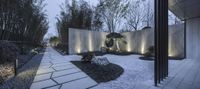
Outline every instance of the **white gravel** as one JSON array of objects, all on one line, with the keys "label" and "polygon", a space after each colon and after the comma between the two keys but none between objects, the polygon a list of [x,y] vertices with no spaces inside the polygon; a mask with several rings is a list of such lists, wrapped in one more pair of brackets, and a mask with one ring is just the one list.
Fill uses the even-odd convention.
[{"label": "white gravel", "polygon": [[[124,72],[120,77],[115,80],[103,83],[98,84],[97,86],[92,88],[93,89],[131,89],[136,88],[134,87],[138,84],[150,85],[149,84],[153,85],[153,78],[154,62],[152,61],[147,61],[141,60],[139,59],[140,55],[136,55],[120,56],[107,54],[102,57],[107,57],[110,62],[116,64],[120,65],[124,70]],[[80,60],[81,57],[76,55],[68,55],[70,56],[65,56],[69,61],[76,60]]]}]

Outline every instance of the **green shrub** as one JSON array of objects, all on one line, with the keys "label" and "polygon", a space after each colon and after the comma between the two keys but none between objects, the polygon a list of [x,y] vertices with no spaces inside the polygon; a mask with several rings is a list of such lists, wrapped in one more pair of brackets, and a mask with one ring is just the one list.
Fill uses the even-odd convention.
[{"label": "green shrub", "polygon": [[18,55],[19,55],[20,51],[18,47],[14,44],[7,41],[0,41],[0,63],[10,62],[14,62]]}]

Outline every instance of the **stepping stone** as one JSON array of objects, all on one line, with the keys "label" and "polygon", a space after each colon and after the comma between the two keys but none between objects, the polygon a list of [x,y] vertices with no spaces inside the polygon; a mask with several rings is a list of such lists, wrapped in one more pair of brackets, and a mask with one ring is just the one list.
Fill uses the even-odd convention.
[{"label": "stepping stone", "polygon": [[65,75],[74,73],[81,72],[81,70],[77,68],[73,68],[71,69],[64,70],[62,71],[54,72],[52,76],[53,78],[56,77],[62,76]]},{"label": "stepping stone", "polygon": [[61,85],[57,85],[59,86],[49,87],[51,88],[45,88],[48,89],[59,89]]},{"label": "stepping stone", "polygon": [[45,66],[41,66],[37,69],[39,70],[40,69],[50,68],[51,65],[47,65]]},{"label": "stepping stone", "polygon": [[52,67],[65,66],[72,65],[72,63],[68,62],[64,63],[54,64]]},{"label": "stepping stone", "polygon": [[38,81],[50,79],[51,75],[51,73],[47,73],[49,74],[36,75],[34,79],[34,82],[37,82]]},{"label": "stepping stone", "polygon": [[55,82],[50,79],[48,80],[47,80],[39,82],[33,83],[30,88],[31,89],[41,89],[46,87],[55,86],[57,84]]},{"label": "stepping stone", "polygon": [[54,64],[65,63],[69,63],[69,61],[64,59],[59,58],[61,59],[57,60],[52,60],[51,62]]},{"label": "stepping stone", "polygon": [[40,69],[37,71],[37,75],[40,74],[44,74],[54,72],[55,70],[51,68],[47,68],[45,69]]},{"label": "stepping stone", "polygon": [[68,82],[82,78],[87,77],[88,77],[85,73],[81,72],[73,74],[72,74],[60,77],[56,78],[52,78],[57,82],[59,83],[59,84]]},{"label": "stepping stone", "polygon": [[65,66],[61,66],[53,67],[55,70],[60,71],[58,70],[63,70],[73,68],[77,66],[74,65],[69,65]]},{"label": "stepping stone", "polygon": [[51,66],[53,64],[49,63],[41,63],[40,66]]},{"label": "stepping stone", "polygon": [[67,83],[63,84],[61,88],[62,89],[69,89],[67,88],[74,89],[86,89],[94,86],[98,84],[97,83],[89,77],[85,78],[82,79],[78,80],[77,80]]}]

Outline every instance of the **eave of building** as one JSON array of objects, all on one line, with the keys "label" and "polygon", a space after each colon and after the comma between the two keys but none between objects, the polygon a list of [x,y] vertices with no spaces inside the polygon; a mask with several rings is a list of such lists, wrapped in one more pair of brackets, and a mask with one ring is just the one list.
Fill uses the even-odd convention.
[{"label": "eave of building", "polygon": [[169,4],[169,10],[182,20],[190,19],[192,18],[196,18],[200,17],[200,0],[168,0]]}]

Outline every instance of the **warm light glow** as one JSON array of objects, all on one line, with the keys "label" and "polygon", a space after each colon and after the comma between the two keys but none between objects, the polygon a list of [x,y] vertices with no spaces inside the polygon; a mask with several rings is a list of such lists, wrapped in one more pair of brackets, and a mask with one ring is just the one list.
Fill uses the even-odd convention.
[{"label": "warm light glow", "polygon": [[169,37],[169,42],[168,46],[169,44],[168,49],[168,56],[170,57],[174,56],[174,53],[172,49],[172,39],[173,38]]},{"label": "warm light glow", "polygon": [[105,37],[107,36],[102,33],[100,33],[101,41],[102,39],[101,43],[101,47],[105,47],[105,42],[106,38]]},{"label": "warm light glow", "polygon": [[144,54],[145,52],[145,47],[146,41],[145,37],[142,36],[141,45],[141,54]]},{"label": "warm light glow", "polygon": [[131,52],[132,50],[131,44],[132,46],[133,44],[132,43],[131,36],[126,36],[126,43],[127,41],[126,48],[127,52]]},{"label": "warm light glow", "polygon": [[77,53],[81,53],[81,48],[80,47],[76,49]]},{"label": "warm light glow", "polygon": [[88,36],[88,44],[89,42],[88,47],[90,52],[94,51],[93,50],[93,45],[92,40],[93,40],[91,31],[89,31]]},{"label": "warm light glow", "polygon": [[79,31],[78,30],[76,36],[75,49],[76,53],[81,53],[81,49],[82,51],[81,46],[81,40],[80,35],[81,35]]},{"label": "warm light glow", "polygon": [[127,46],[127,51],[130,52],[131,52],[131,48],[128,48]]},{"label": "warm light glow", "polygon": [[141,49],[141,53],[144,54],[145,53],[144,48],[144,46],[142,46]]}]

